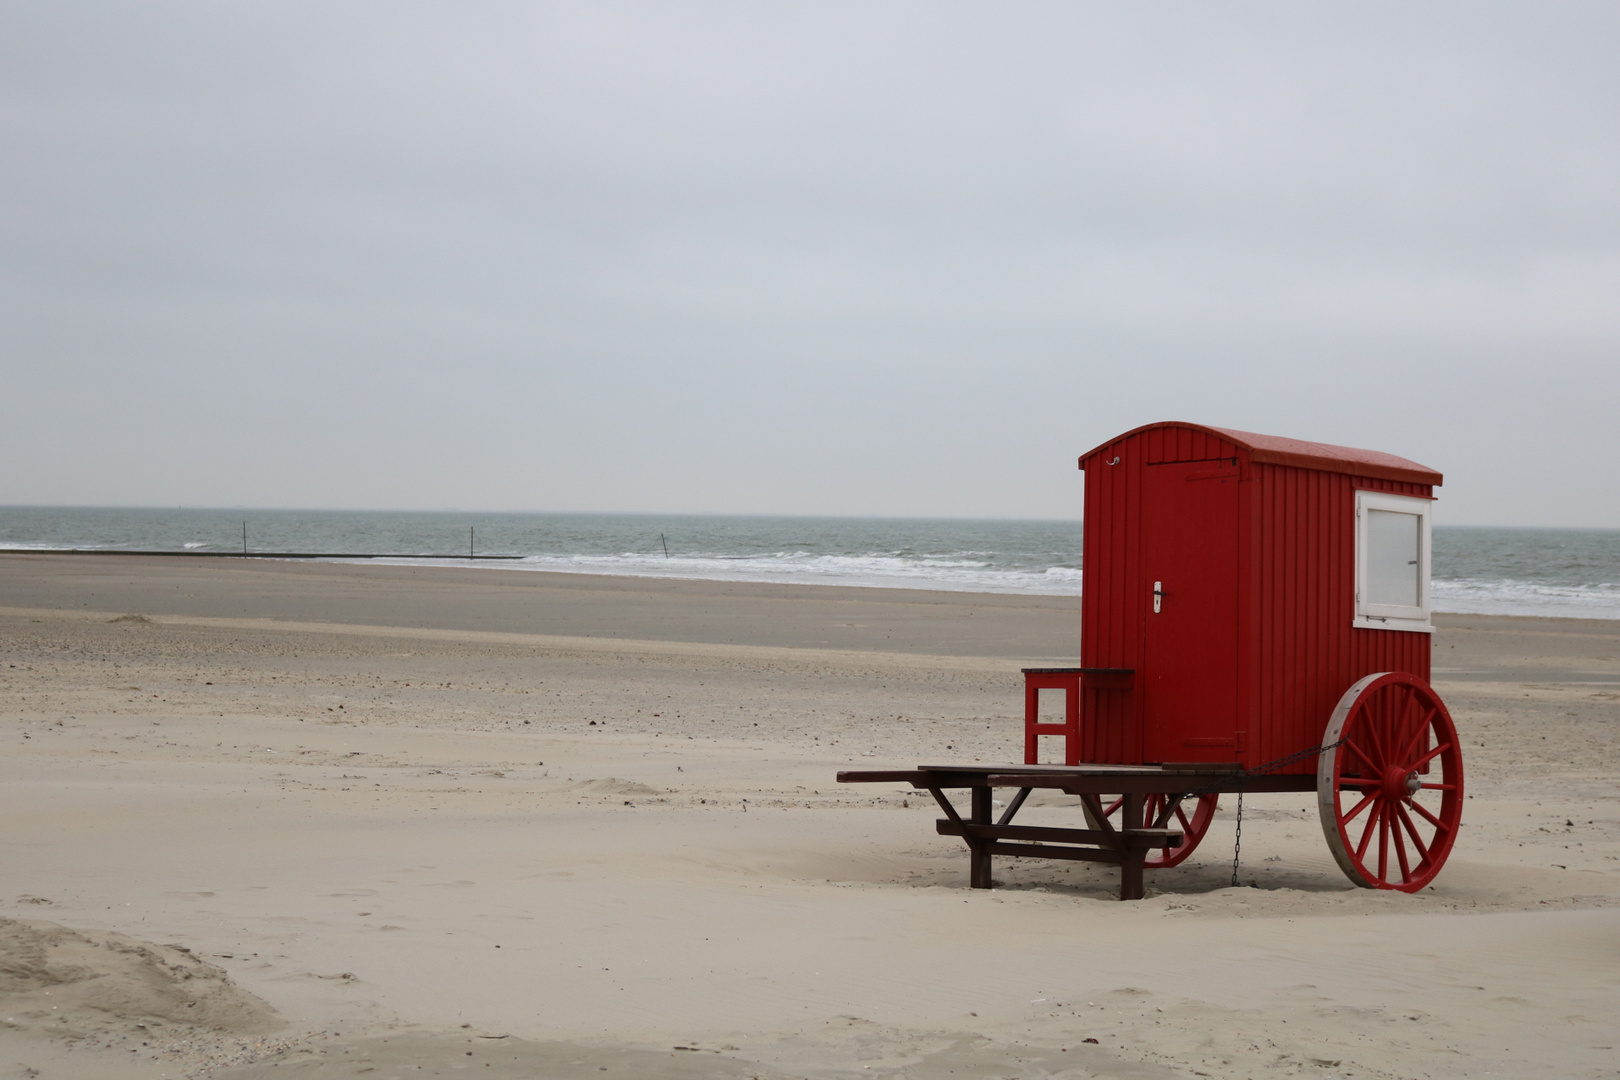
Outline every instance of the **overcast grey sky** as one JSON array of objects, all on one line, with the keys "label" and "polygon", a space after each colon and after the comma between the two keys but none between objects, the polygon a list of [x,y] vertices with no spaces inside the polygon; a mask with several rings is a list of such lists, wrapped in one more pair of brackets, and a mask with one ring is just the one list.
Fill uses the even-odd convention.
[{"label": "overcast grey sky", "polygon": [[0,26],[0,503],[436,508],[1069,517],[1079,514],[1078,453],[1148,420],[1179,419],[1391,451],[1445,471],[1440,523],[1620,525],[1620,4],[880,3],[84,3],[7,1]]}]

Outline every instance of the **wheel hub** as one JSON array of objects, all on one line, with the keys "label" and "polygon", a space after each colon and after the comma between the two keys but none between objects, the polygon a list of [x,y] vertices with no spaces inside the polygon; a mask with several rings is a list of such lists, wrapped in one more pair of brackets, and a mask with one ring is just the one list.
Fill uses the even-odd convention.
[{"label": "wheel hub", "polygon": [[1401,766],[1392,766],[1385,771],[1381,781],[1382,790],[1385,797],[1393,801],[1408,801],[1421,787],[1421,780],[1417,772],[1409,770]]}]

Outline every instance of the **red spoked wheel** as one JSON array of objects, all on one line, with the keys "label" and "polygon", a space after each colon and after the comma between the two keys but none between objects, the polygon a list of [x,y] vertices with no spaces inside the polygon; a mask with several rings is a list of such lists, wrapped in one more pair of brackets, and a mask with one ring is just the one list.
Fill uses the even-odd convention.
[{"label": "red spoked wheel", "polygon": [[[1208,831],[1218,803],[1218,795],[1183,796],[1178,794],[1151,793],[1143,796],[1143,826],[1179,828],[1183,831],[1182,843],[1176,847],[1150,849],[1144,863],[1146,869],[1161,869],[1176,866],[1190,856]],[[1124,803],[1123,798],[1103,802],[1105,813],[1117,828]]]},{"label": "red spoked wheel", "polygon": [[1424,680],[1408,673],[1388,672],[1365,676],[1345,692],[1328,723],[1318,764],[1318,792],[1321,823],[1330,849],[1347,876],[1360,887],[1416,892],[1431,883],[1451,850],[1458,831],[1463,795],[1463,772],[1457,732],[1444,703]]}]

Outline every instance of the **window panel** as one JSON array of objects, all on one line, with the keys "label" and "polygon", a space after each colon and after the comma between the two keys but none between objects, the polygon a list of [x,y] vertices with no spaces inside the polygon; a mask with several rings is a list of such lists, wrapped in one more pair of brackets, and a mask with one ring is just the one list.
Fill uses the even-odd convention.
[{"label": "window panel", "polygon": [[1420,587],[1420,518],[1414,514],[1375,509],[1369,509],[1366,538],[1367,602],[1380,605],[1420,606],[1422,602]]},{"label": "window panel", "polygon": [[1429,611],[1430,542],[1432,499],[1363,490],[1356,492],[1356,592],[1355,625],[1362,628],[1433,632]]}]

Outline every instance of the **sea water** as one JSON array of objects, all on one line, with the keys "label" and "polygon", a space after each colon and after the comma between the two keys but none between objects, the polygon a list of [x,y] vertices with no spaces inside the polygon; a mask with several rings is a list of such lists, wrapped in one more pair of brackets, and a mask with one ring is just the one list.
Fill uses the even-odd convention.
[{"label": "sea water", "polygon": [[[666,515],[0,507],[0,548],[234,552],[249,551],[392,556],[386,561],[409,564],[429,556],[510,555],[513,561],[476,563],[491,568],[663,577],[1064,595],[1080,592],[1081,530],[1079,521],[988,520]],[[1620,530],[1435,527],[1432,606],[1438,611],[1620,619]]]}]

